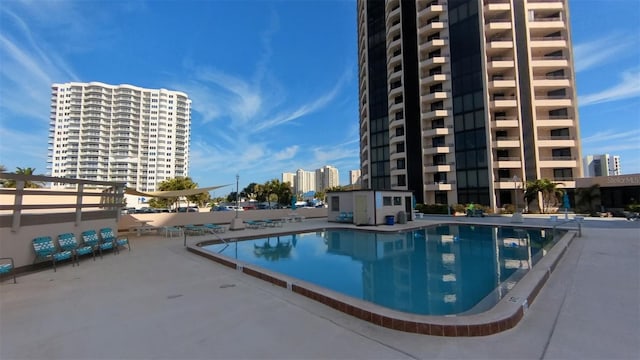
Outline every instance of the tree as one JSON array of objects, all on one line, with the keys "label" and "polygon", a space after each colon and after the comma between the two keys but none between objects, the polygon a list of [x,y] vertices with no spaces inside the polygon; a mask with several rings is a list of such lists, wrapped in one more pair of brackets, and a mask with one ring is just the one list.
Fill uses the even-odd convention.
[{"label": "tree", "polygon": [[600,199],[600,187],[597,183],[587,188],[580,188],[576,189],[576,204],[580,211],[586,211],[590,213],[594,213],[596,209],[595,208],[595,202]]},{"label": "tree", "polygon": [[526,185],[524,197],[528,204],[532,203],[541,193],[542,206],[538,205],[540,212],[547,213],[551,207],[558,204],[563,194],[562,190],[558,188],[559,183],[555,183],[547,179],[535,179],[537,180],[527,182]]},{"label": "tree", "polygon": [[[34,175],[35,169],[30,167],[24,168],[17,167],[15,174],[31,176]],[[42,184],[38,182],[25,181],[24,188],[41,188]],[[9,188],[16,188],[16,181],[12,179],[4,181],[4,187]]]},{"label": "tree", "polygon": [[[198,187],[198,184],[193,182],[191,178],[187,177],[175,177],[177,178],[168,179],[161,182],[158,186],[158,191],[173,191],[190,189],[194,189]],[[179,197],[174,197],[172,198],[155,198],[149,201],[150,206],[155,207],[165,207],[170,208],[179,202]],[[203,193],[201,194],[191,195],[186,197],[188,201],[198,204],[199,206],[207,203],[210,197],[209,193]]]}]

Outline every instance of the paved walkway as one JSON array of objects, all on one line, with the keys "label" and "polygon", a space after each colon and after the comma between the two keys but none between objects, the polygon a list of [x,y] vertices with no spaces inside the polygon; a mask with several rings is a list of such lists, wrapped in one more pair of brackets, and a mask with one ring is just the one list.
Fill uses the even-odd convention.
[{"label": "paved walkway", "polygon": [[[186,251],[182,239],[167,239],[154,236],[133,237],[133,250],[95,260],[84,259],[79,267],[64,264],[55,272],[48,270],[21,275],[15,285],[8,279],[0,283],[0,359],[231,359],[393,359],[416,358],[489,359],[638,359],[640,351],[640,223],[616,219],[585,219],[582,236],[575,241],[523,319],[514,329],[492,336],[468,338],[435,337],[405,333],[383,328],[354,318],[306,298],[230,269]],[[479,219],[432,217],[415,223],[456,222],[509,223],[509,218],[491,217]],[[288,225],[278,231],[328,226],[324,220],[309,220]],[[549,224],[547,219],[526,217],[525,224]],[[244,230],[230,235],[256,234],[256,230]],[[190,238],[189,244],[199,239]]]}]

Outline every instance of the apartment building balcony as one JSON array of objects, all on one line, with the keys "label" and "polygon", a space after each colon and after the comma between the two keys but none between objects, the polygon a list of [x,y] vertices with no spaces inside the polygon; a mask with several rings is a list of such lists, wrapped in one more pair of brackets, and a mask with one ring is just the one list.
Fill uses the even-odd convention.
[{"label": "apartment building balcony", "polygon": [[449,93],[450,90],[446,90],[444,91],[437,91],[432,93],[428,93],[421,96],[421,102],[425,105],[434,102],[434,101],[443,100],[450,98]]},{"label": "apartment building balcony", "polygon": [[520,141],[519,137],[515,136],[516,137],[497,137],[493,142],[493,147],[502,148],[519,148],[520,146]]},{"label": "apartment building balcony", "polygon": [[428,191],[451,191],[453,187],[453,182],[429,182],[425,184],[425,190]]},{"label": "apartment building balcony", "polygon": [[494,181],[494,187],[495,189],[504,190],[509,190],[522,189],[522,184],[515,182],[514,182],[512,178],[500,178]]},{"label": "apartment building balcony", "polygon": [[447,81],[450,77],[448,73],[436,74],[431,75],[427,74],[423,75],[420,80],[421,85],[426,85],[428,86],[435,83],[443,82]]},{"label": "apartment building balcony", "polygon": [[450,163],[446,164],[426,164],[424,168],[424,172],[428,174],[437,173],[447,172],[451,172],[453,167],[453,163]]},{"label": "apartment building balcony", "polygon": [[447,57],[445,56],[434,56],[434,57],[423,59],[420,61],[420,65],[423,66],[430,67],[436,65],[441,65],[446,63],[447,61]]},{"label": "apartment building balcony", "polygon": [[513,40],[508,38],[498,38],[487,41],[485,49],[488,54],[492,54],[499,53],[507,49],[513,49]]},{"label": "apartment building balcony", "polygon": [[401,30],[401,25],[399,19],[394,23],[391,23],[393,24],[389,27],[387,27],[386,36],[389,37],[393,37],[394,33],[395,35],[400,34]]},{"label": "apartment building balcony", "polygon": [[435,110],[429,111],[421,113],[421,119],[426,120],[431,120],[437,118],[444,118],[449,116],[450,114],[450,110],[452,109],[439,109]]},{"label": "apartment building balcony", "polygon": [[522,163],[519,157],[501,157],[496,159],[498,160],[493,161],[493,166],[494,168],[503,169],[517,169],[522,168]]},{"label": "apartment building balcony", "polygon": [[547,127],[551,128],[564,127],[570,127],[575,125],[574,120],[570,118],[552,117],[545,115],[547,117],[538,117],[535,122],[535,125],[539,128],[543,128]]},{"label": "apartment building balcony", "polygon": [[498,98],[497,97],[493,99],[490,103],[491,108],[497,109],[504,108],[512,108],[517,107],[517,100],[515,96],[506,96]]},{"label": "apartment building balcony", "polygon": [[418,34],[422,37],[427,37],[433,34],[441,31],[445,29],[446,25],[445,26],[445,22],[440,20],[441,21],[435,21],[424,25],[419,27]]},{"label": "apartment building balcony", "polygon": [[518,128],[519,126],[519,122],[517,117],[496,117],[491,123],[492,127],[495,128]]},{"label": "apartment building balcony", "polygon": [[487,0],[485,1],[484,2],[484,12],[488,14],[493,13],[502,12],[511,10],[510,4],[510,0]]},{"label": "apartment building balcony", "polygon": [[448,154],[453,152],[453,144],[448,144],[446,145],[439,146],[433,147],[423,148],[423,155],[428,156],[428,155],[443,154]]},{"label": "apartment building balcony", "polygon": [[572,106],[572,99],[567,96],[555,96],[535,95],[535,106],[544,107],[568,107]]},{"label": "apartment building balcony", "polygon": [[509,69],[514,68],[515,64],[513,58],[503,57],[491,57],[489,60],[488,65],[488,69]]},{"label": "apartment building balcony", "polygon": [[545,87],[554,88],[565,87],[567,88],[571,86],[571,82],[569,78],[565,76],[534,76],[533,83],[534,87],[539,88],[547,88]]},{"label": "apartment building balcony", "polygon": [[[400,6],[396,3],[394,8],[387,14],[387,21],[392,20],[398,19],[400,15]],[[390,4],[392,3],[387,3]]]},{"label": "apartment building balcony", "polygon": [[538,147],[576,147],[576,142],[573,136],[538,136],[536,143]]},{"label": "apartment building balcony", "polygon": [[393,98],[398,95],[402,94],[403,90],[403,86],[400,86],[396,87],[390,88],[388,96],[391,98]]},{"label": "apartment building balcony", "polygon": [[565,38],[561,36],[557,37],[531,37],[531,41],[529,43],[529,48],[539,48],[543,49],[550,48],[556,48],[560,49],[567,48],[568,44]]},{"label": "apartment building balcony", "polygon": [[429,137],[454,134],[453,133],[453,129],[452,125],[447,127],[437,128],[424,128],[423,131],[423,137]]},{"label": "apartment building balcony", "polygon": [[419,44],[419,51],[423,54],[427,53],[428,52],[433,49],[436,49],[441,48],[447,45],[448,41],[448,39],[444,38],[440,38],[438,39],[434,39],[425,41]]},{"label": "apartment building balcony", "polygon": [[542,57],[532,57],[531,66],[535,68],[569,68],[569,63],[568,59],[564,56],[544,56]]},{"label": "apartment building balcony", "polygon": [[440,3],[435,3],[428,4],[423,8],[418,10],[418,20],[421,25],[431,18],[444,12],[446,4],[444,2]]},{"label": "apartment building balcony", "polygon": [[538,166],[541,168],[575,168],[578,166],[576,157],[566,156],[544,157],[541,156],[538,162]]},{"label": "apartment building balcony", "polygon": [[485,24],[484,28],[486,36],[490,36],[507,30],[511,30],[512,28],[511,20],[508,18],[498,18],[494,19],[489,19],[487,23]]},{"label": "apartment building balcony", "polygon": [[563,10],[564,8],[563,4],[561,0],[529,0],[527,3],[527,8],[531,10]]},{"label": "apartment building balcony", "polygon": [[402,64],[402,53],[400,53],[396,55],[389,58],[387,65],[387,69],[391,71],[394,67]]},{"label": "apartment building balcony", "polygon": [[491,89],[512,88],[516,88],[516,82],[514,77],[505,77],[503,78],[490,81],[488,85],[490,90]]},{"label": "apartment building balcony", "polygon": [[561,17],[556,17],[550,18],[544,17],[546,18],[534,18],[533,20],[529,20],[529,28],[534,29],[547,29],[551,30],[554,29],[563,29],[567,26],[564,21]]},{"label": "apartment building balcony", "polygon": [[397,103],[389,102],[389,113],[394,113],[398,111],[403,109],[404,103],[402,102]]}]

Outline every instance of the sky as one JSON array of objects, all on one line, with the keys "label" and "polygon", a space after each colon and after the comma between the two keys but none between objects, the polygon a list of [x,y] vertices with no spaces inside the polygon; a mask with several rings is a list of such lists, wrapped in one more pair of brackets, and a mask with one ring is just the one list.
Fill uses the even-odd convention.
[{"label": "sky", "polygon": [[[311,1],[295,0],[208,1],[204,0],[126,1],[29,1],[5,0],[0,3],[0,163],[12,172],[17,167],[34,167],[37,174],[45,174],[52,83],[97,81],[113,85],[128,84],[148,88],[162,88],[186,92],[192,101],[192,126],[189,175],[200,187],[234,183],[238,174],[240,189],[252,182],[262,183],[298,169],[311,170],[327,165],[339,168],[341,185],[348,185],[348,171],[359,167],[357,35],[356,0]],[[640,173],[640,5],[638,0],[569,0],[577,83],[582,155],[607,153],[620,156],[623,174]]]}]

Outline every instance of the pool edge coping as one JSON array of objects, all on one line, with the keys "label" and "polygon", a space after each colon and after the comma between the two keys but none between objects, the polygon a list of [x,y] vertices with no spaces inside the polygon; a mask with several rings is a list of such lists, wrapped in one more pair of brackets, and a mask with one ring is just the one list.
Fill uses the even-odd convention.
[{"label": "pool edge coping", "polygon": [[[577,231],[569,230],[564,235],[532,269],[523,276],[509,293],[490,309],[481,313],[465,315],[449,315],[441,316],[410,314],[390,309],[359,299],[298,279],[202,249],[200,245],[208,241],[202,241],[187,247],[188,251],[249,275],[326,305],[336,310],[382,327],[410,333],[439,336],[457,337],[484,336],[495,334],[515,327],[523,317],[576,237]],[[257,235],[235,239],[239,241],[263,236]],[[320,229],[308,229],[304,231],[316,231]]]}]

